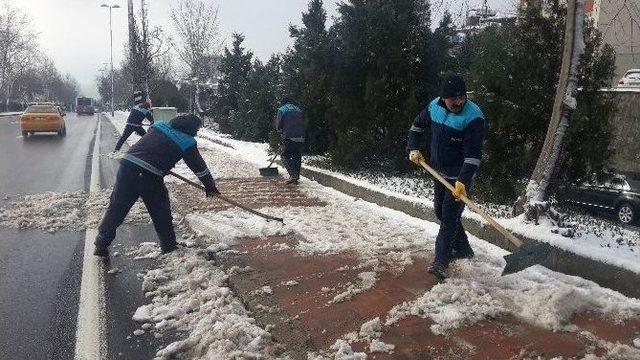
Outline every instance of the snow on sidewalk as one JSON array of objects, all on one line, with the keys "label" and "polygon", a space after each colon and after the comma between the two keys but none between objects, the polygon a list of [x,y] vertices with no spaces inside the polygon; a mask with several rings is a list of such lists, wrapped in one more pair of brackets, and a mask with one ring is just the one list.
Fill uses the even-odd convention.
[{"label": "snow on sidewalk", "polygon": [[[579,214],[569,213],[568,223],[574,224],[576,231],[576,237],[568,238],[554,232],[553,226],[548,222],[537,225],[525,222],[522,215],[511,219],[509,207],[487,204],[478,204],[496,217],[497,221],[515,234],[525,236],[592,259],[624,268],[640,274],[640,231],[626,228],[610,221]],[[363,173],[347,174],[328,170],[305,164],[308,168],[383,194],[419,204],[427,208],[433,208],[433,192],[430,187],[431,181],[425,174],[423,178],[414,178],[391,176],[384,174],[369,174]],[[255,159],[267,159],[267,145],[236,140],[204,128],[201,133],[207,138],[233,146],[234,151],[247,161],[258,164],[265,164]],[[463,216],[485,222],[480,216],[465,208]],[[323,160],[316,157],[304,160],[311,163]]]},{"label": "snow on sidewalk", "polygon": [[[431,258],[438,226],[383,207],[352,198],[303,178],[300,188],[295,191],[310,199],[316,199],[326,205],[300,206],[275,206],[271,203],[259,211],[284,217],[286,225],[280,226],[234,209],[207,211],[202,204],[191,204],[178,226],[199,246],[161,257],[156,269],[143,274],[143,288],[152,302],[138,309],[134,317],[144,328],[159,331],[166,328],[179,329],[186,337],[157,352],[160,359],[179,354],[194,359],[260,356],[271,358],[286,354],[287,349],[276,351],[268,326],[258,326],[253,316],[229,289],[229,278],[255,269],[248,267],[222,267],[211,261],[227,253],[261,257],[262,251],[307,259],[333,259],[350,253],[354,262],[349,268],[327,269],[331,271],[354,271],[354,281],[340,289],[328,289],[325,306],[339,306],[368,296],[390,272],[397,274],[415,268],[418,260],[423,265]],[[582,279],[552,272],[539,266],[505,277],[500,276],[506,252],[474,237],[469,237],[477,256],[471,261],[462,261],[453,266],[450,279],[441,284],[433,284],[412,298],[398,303],[380,316],[379,324],[368,325],[371,319],[352,325],[365,330],[360,334],[341,334],[329,348],[310,357],[344,359],[366,358],[366,354],[354,352],[351,346],[368,337],[368,351],[392,351],[392,346],[365,329],[393,325],[414,317],[430,319],[422,331],[432,334],[449,334],[457,329],[496,318],[511,317],[544,329],[569,332],[577,330],[571,321],[576,314],[589,313],[615,321],[640,317],[640,302]],[[245,179],[246,191],[251,191],[253,179],[263,162],[265,148],[256,145],[246,146],[232,139],[224,139],[230,147],[199,138],[203,156],[223,188],[226,179]],[[640,356],[632,343],[618,344],[598,338],[590,356],[597,350],[612,356]],[[284,236],[295,240],[275,244],[267,249],[254,246],[239,252],[237,248],[248,242],[247,238],[260,239],[264,243],[271,238]],[[294,278],[285,283],[298,285],[277,288],[277,284],[262,284],[255,294],[269,294],[275,291],[293,292],[303,284]],[[188,175],[188,169],[182,164],[178,171]],[[428,279],[426,272],[417,271],[418,277]],[[217,136],[204,130],[204,136]]]}]

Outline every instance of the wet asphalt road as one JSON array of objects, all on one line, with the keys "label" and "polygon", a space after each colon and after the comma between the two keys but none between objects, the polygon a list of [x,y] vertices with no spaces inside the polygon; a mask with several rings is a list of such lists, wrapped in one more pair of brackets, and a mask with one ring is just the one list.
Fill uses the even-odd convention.
[{"label": "wet asphalt road", "polygon": [[[0,228],[0,320],[0,359],[26,359],[65,358],[67,354],[73,354],[75,343],[75,330],[84,237],[84,232],[59,232],[50,234],[37,230],[22,231]],[[66,116],[67,136],[61,137],[53,134],[39,134],[25,138],[20,135],[18,117],[0,117],[0,200],[7,196],[42,193],[48,191],[62,192],[86,190],[88,186],[88,164],[98,117],[81,116],[71,113]]]},{"label": "wet asphalt road", "polygon": [[[0,228],[0,359],[73,359],[82,272],[85,232],[61,231],[51,234],[36,230],[23,230]],[[34,194],[46,192],[88,191],[91,173],[91,159],[99,116],[77,116],[74,112],[66,115],[67,137],[60,137],[51,133],[22,138],[16,116],[0,118],[0,207],[16,195]],[[133,261],[127,257],[112,258],[109,268],[118,267],[122,272],[116,275],[105,275],[106,331],[107,353],[109,359],[151,359],[159,347],[171,340],[171,333],[156,340],[150,333],[135,337],[132,332],[140,326],[130,319],[137,307],[148,302],[141,290],[141,282],[136,275],[152,266],[152,261]],[[144,241],[156,241],[155,234],[151,225],[139,226],[124,226],[120,228],[112,251],[121,251]],[[101,138],[98,142],[100,153],[109,153],[117,140],[115,129],[104,117],[101,123]],[[118,166],[117,160],[100,156],[102,188],[112,186]]]}]

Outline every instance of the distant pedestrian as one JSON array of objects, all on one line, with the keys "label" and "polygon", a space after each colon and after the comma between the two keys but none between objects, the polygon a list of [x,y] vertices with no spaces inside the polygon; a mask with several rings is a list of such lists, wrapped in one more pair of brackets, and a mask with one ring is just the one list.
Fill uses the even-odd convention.
[{"label": "distant pedestrian", "polygon": [[147,133],[142,126],[142,122],[146,117],[152,125],[154,122],[153,116],[150,110],[151,106],[151,102],[145,99],[144,93],[141,91],[136,91],[134,94],[134,106],[130,112],[124,130],[115,147],[115,151],[119,151],[124,143],[133,132],[136,132],[139,136],[143,136]]},{"label": "distant pedestrian", "polygon": [[305,127],[302,110],[294,104],[291,98],[283,97],[277,112],[276,127],[280,134],[283,146],[282,159],[289,175],[289,180],[285,183],[296,185],[299,183],[302,156],[302,152],[304,147],[305,135]]},{"label": "distant pedestrian", "polygon": [[409,160],[417,164],[424,160],[419,144],[426,130],[430,129],[431,135],[430,158],[431,166],[456,188],[453,193],[449,192],[444,185],[434,180],[434,209],[440,224],[439,232],[436,239],[435,258],[428,271],[441,280],[445,278],[448,265],[452,260],[460,258],[470,258],[475,256],[461,222],[461,215],[465,205],[456,198],[462,195],[466,196],[471,186],[473,176],[480,164],[485,121],[482,111],[473,101],[467,99],[465,82],[461,76],[449,73],[445,79],[440,97],[434,99],[414,120],[408,135]]},{"label": "distant pedestrian", "polygon": [[205,186],[205,196],[214,196],[219,193],[209,169],[199,152],[194,138],[202,124],[201,119],[194,115],[183,115],[173,119],[168,123],[159,123],[150,127],[148,134],[134,144],[122,158],[108,208],[99,227],[99,233],[96,238],[94,255],[104,257],[108,256],[108,247],[115,237],[117,228],[121,225],[134,203],[141,197],[150,215],[159,238],[162,252],[167,253],[176,249],[176,239],[173,227],[169,195],[163,179],[181,158]]}]

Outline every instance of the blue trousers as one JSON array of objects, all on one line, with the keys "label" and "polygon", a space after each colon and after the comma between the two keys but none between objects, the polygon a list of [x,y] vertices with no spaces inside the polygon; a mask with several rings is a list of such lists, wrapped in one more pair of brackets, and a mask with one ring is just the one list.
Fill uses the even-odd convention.
[{"label": "blue trousers", "polygon": [[176,247],[176,239],[173,227],[169,196],[162,177],[151,173],[125,160],[122,160],[118,172],[108,208],[98,229],[99,233],[95,242],[97,246],[108,247],[115,237],[117,228],[121,225],[131,208],[138,199],[142,199],[152,219],[154,227],[160,240],[160,246],[163,251],[170,251]]},{"label": "blue trousers", "polygon": [[[471,252],[472,250],[466,234],[461,222],[461,215],[464,209],[464,203],[456,201],[450,191],[443,185],[437,181],[434,181],[434,208],[436,216],[440,222],[439,232],[436,239],[436,251],[435,262],[436,262],[446,267],[451,262],[453,252],[464,254]],[[455,180],[446,179],[454,186]]]}]

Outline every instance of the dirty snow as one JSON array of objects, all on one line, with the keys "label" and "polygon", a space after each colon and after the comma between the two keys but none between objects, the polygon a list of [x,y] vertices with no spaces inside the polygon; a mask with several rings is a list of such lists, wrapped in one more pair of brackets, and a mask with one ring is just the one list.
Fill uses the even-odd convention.
[{"label": "dirty snow", "polygon": [[[62,230],[80,231],[90,228],[97,228],[106,210],[112,189],[103,189],[100,191],[89,194],[81,191],[60,193],[48,192],[40,194],[19,196],[12,196],[5,206],[0,208],[0,227],[5,227],[21,229],[38,229],[51,233]],[[129,224],[144,224],[149,223],[150,219],[142,202],[138,200],[124,221]]]},{"label": "dirty snow", "polygon": [[143,287],[146,297],[151,298],[151,303],[139,307],[133,316],[133,320],[146,325],[150,332],[160,334],[169,329],[177,330],[184,335],[183,339],[174,342],[157,352],[156,359],[171,359],[179,353],[181,357],[190,359],[237,358],[259,358],[270,357],[266,347],[270,342],[270,334],[258,326],[227,285],[228,274],[218,267],[212,265],[203,255],[204,251],[192,249],[180,249],[162,257],[158,268],[147,271],[143,276]]},{"label": "dirty snow", "polygon": [[[255,321],[227,286],[226,281],[231,271],[252,271],[239,269],[223,270],[210,261],[210,252],[227,251],[232,243],[245,236],[293,235],[299,241],[292,249],[305,254],[330,255],[346,251],[357,252],[368,269],[360,272],[358,288],[375,286],[376,274],[385,266],[403,267],[412,263],[414,257],[431,255],[439,226],[386,208],[358,200],[307,180],[302,182],[300,190],[326,202],[328,206],[301,208],[285,207],[260,209],[284,217],[286,226],[232,209],[218,212],[189,213],[180,228],[195,233],[200,249],[182,249],[171,254],[158,257],[158,267],[143,274],[143,289],[152,302],[139,308],[133,318],[155,334],[169,328],[180,331],[185,337],[158,351],[157,358],[177,356],[196,359],[241,357],[268,357],[269,333],[256,325]],[[505,314],[510,314],[523,320],[553,330],[573,330],[567,321],[577,312],[590,311],[619,320],[640,316],[640,300],[631,299],[586,280],[553,272],[539,266],[505,277],[500,276],[506,251],[471,236],[470,241],[476,253],[475,259],[458,261],[450,269],[451,277],[416,299],[395,307],[385,318],[364,324],[355,338],[370,337],[369,351],[393,352],[393,344],[385,344],[375,337],[379,324],[391,324],[408,315],[428,317],[434,322],[431,331],[444,334],[458,327]],[[205,159],[215,173],[218,167],[224,170],[215,176],[244,177],[254,174],[239,166],[225,169],[224,165],[236,159],[249,162],[255,171],[266,159],[266,145],[246,143],[224,137],[203,129],[203,135],[210,140],[199,141]],[[365,359],[367,354],[354,352],[348,340],[338,339],[331,348],[331,354],[310,354],[308,359],[325,359],[327,355],[332,359]],[[620,344],[605,344],[609,355],[640,356],[639,350]],[[266,294],[272,288],[267,286],[258,290]],[[186,167],[180,171],[188,174]],[[153,249],[145,249],[148,255]]]}]

